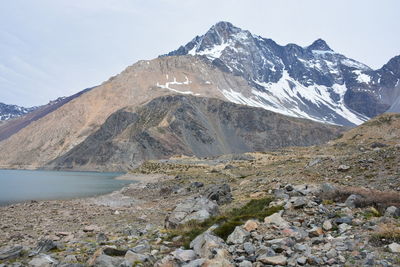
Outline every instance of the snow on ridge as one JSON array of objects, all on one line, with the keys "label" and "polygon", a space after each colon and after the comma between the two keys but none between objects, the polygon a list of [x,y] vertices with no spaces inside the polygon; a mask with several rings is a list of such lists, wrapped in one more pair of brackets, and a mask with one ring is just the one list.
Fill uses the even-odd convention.
[{"label": "snow on ridge", "polygon": [[364,73],[363,73],[359,70],[355,70],[351,72],[353,72],[353,73],[357,75],[357,76],[356,80],[360,83],[364,83],[367,84],[371,82],[371,77],[368,75]]},{"label": "snow on ridge", "polygon": [[[327,87],[322,85],[315,85],[305,86],[300,83],[289,76],[288,72],[284,70],[283,75],[279,81],[275,83],[267,83],[254,81],[259,85],[265,88],[265,92],[253,89],[251,97],[247,97],[242,94],[231,89],[225,89],[221,90],[222,94],[231,102],[262,108],[285,115],[296,117],[309,119],[315,121],[332,124],[336,124],[332,118],[320,117],[312,116],[300,108],[301,105],[308,106],[305,100],[309,101],[319,108],[327,108],[331,110],[333,115],[336,114],[341,116],[354,124],[358,125],[369,119],[348,109],[344,103],[344,95],[347,90],[346,85],[335,84],[331,87]],[[340,100],[336,102],[331,98],[331,93],[335,93],[339,96]]]},{"label": "snow on ridge", "polygon": [[350,67],[358,68],[364,70],[370,70],[370,68],[364,64],[357,61],[351,59],[345,58],[340,61],[342,64],[347,66]]},{"label": "snow on ridge", "polygon": [[318,55],[333,54],[337,54],[336,52],[327,50],[312,50],[312,53]]},{"label": "snow on ridge", "polygon": [[[170,87],[170,85],[188,85],[192,83],[188,78],[189,77],[185,76],[185,81],[181,82],[176,81],[176,77],[174,77],[172,82],[168,82],[168,81],[164,84],[159,84],[161,83],[157,82],[156,86],[160,88],[167,89],[174,92],[181,94],[191,95],[200,96],[200,94],[196,93],[191,92],[193,91],[181,91]],[[168,75],[166,75],[167,81],[168,79]]]}]

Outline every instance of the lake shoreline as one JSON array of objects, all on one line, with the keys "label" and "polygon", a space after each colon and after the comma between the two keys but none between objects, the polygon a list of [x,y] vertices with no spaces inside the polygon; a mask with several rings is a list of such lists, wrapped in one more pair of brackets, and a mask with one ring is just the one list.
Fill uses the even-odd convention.
[{"label": "lake shoreline", "polygon": [[120,179],[117,177],[124,177],[127,173],[115,172],[93,172],[69,171],[29,170],[22,170],[0,169],[0,182],[2,186],[0,189],[0,207],[22,203],[36,202],[41,201],[64,200],[70,200],[84,198],[95,197],[111,193],[117,191],[130,184],[137,182],[133,179]]}]

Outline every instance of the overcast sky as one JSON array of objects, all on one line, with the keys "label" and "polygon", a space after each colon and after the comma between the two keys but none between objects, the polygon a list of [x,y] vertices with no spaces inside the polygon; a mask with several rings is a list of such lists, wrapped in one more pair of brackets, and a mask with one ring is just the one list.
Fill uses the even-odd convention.
[{"label": "overcast sky", "polygon": [[70,95],[88,87],[96,85],[119,73],[126,67],[141,59],[151,59],[175,49],[191,40],[194,36],[203,34],[215,23],[222,20],[231,22],[236,26],[249,30],[253,33],[275,40],[279,44],[295,43],[304,46],[311,44],[315,39],[322,38],[336,51],[362,62],[374,68],[379,68],[394,56],[400,54],[400,22],[399,18],[400,0],[337,0],[333,1],[321,0],[246,0],[240,1],[226,0],[58,0],[0,0],[0,102],[28,106],[44,104],[60,96]]}]

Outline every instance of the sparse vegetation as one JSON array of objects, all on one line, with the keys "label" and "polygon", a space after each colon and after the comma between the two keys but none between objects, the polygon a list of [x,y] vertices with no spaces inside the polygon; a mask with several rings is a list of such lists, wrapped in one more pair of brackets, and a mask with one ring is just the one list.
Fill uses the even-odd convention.
[{"label": "sparse vegetation", "polygon": [[378,245],[384,244],[388,244],[394,242],[400,242],[400,224],[394,224],[390,223],[392,224],[384,224],[380,225],[378,230],[374,233],[373,234],[371,238],[371,241]]},{"label": "sparse vegetation", "polygon": [[325,194],[320,198],[324,198],[324,202],[332,201],[337,202],[344,202],[349,196],[353,194],[361,196],[361,198],[355,201],[355,205],[359,208],[368,207],[372,207],[376,208],[378,212],[383,213],[386,208],[390,206],[395,206],[400,207],[400,194],[396,192],[374,190],[357,187],[341,187],[335,191],[329,194]]},{"label": "sparse vegetation", "polygon": [[283,208],[281,206],[273,207],[268,207],[269,203],[273,200],[270,196],[265,198],[251,200],[245,205],[239,208],[235,208],[230,211],[218,216],[212,217],[203,222],[191,221],[179,227],[178,229],[170,231],[168,238],[169,239],[179,235],[184,237],[179,241],[184,247],[188,248],[193,239],[214,225],[219,225],[212,231],[218,236],[225,240],[232,233],[236,226],[243,225],[247,219],[254,219],[263,220],[265,217],[277,212]]}]

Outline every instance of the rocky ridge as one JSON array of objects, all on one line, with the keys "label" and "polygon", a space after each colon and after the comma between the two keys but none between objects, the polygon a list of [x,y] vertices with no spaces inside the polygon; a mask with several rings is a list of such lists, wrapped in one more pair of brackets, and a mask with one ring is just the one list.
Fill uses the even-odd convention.
[{"label": "rocky ridge", "polygon": [[324,40],[318,39],[308,46],[304,47],[295,44],[279,45],[271,39],[261,37],[236,27],[228,22],[219,22],[211,27],[204,35],[195,37],[192,41],[174,51],[170,52],[165,56],[191,55],[200,57],[224,71],[245,78],[253,89],[244,93],[239,91],[232,87],[221,89],[225,96],[233,102],[260,107],[291,116],[307,118],[319,121],[344,125],[357,125],[368,119],[384,112],[389,109],[399,94],[400,69],[399,56],[394,57],[380,69],[374,70],[367,66],[332,50]]}]

